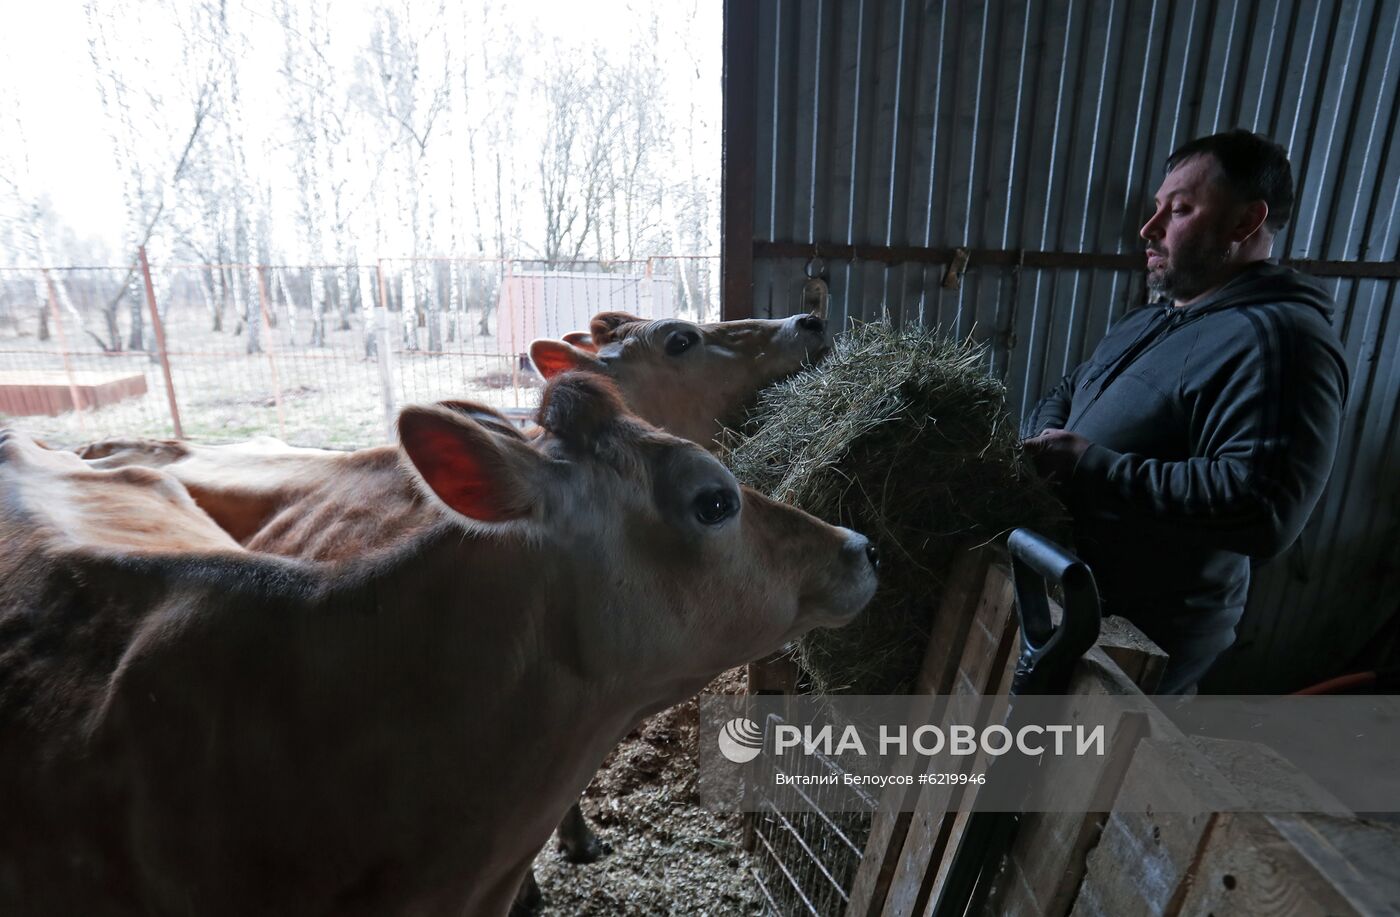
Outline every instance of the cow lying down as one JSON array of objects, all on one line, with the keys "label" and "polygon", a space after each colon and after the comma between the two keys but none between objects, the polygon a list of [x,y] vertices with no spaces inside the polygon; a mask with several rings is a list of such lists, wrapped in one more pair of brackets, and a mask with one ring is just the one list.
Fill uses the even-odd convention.
[{"label": "cow lying down", "polygon": [[609,749],[645,714],[686,698],[724,668],[763,654],[811,627],[849,622],[875,591],[867,540],[741,488],[710,454],[623,413],[614,388],[598,377],[565,374],[547,388],[539,417],[545,433],[529,442],[491,410],[464,404],[409,407],[400,416],[401,464],[423,493],[397,539],[367,554],[312,561],[251,554],[209,519],[163,470],[145,468],[94,469],[75,455],[44,450],[16,433],[0,440],[0,914],[504,914],[534,855]]}]

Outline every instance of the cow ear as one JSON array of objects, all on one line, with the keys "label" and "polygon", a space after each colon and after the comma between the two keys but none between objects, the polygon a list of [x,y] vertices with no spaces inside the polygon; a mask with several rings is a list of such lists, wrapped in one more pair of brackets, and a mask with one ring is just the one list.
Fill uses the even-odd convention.
[{"label": "cow ear", "polygon": [[645,320],[630,313],[619,311],[600,312],[590,321],[590,330],[593,341],[599,347],[621,338],[616,333],[620,327],[630,324],[644,322]]},{"label": "cow ear", "polygon": [[551,381],[542,396],[537,421],[545,430],[577,449],[592,449],[615,426],[626,410],[619,392],[611,380],[601,375],[584,373],[569,373]]},{"label": "cow ear", "polygon": [[601,361],[592,354],[563,341],[548,339],[538,339],[530,345],[530,358],[541,376],[547,380],[567,371],[576,370],[599,372],[602,366]]},{"label": "cow ear", "polygon": [[452,408],[436,405],[407,406],[399,416],[398,427],[403,450],[427,488],[450,509],[470,519],[490,523],[507,522],[527,517],[538,500],[546,459],[515,433],[495,430]]},{"label": "cow ear", "polygon": [[575,331],[564,334],[562,340],[570,344],[579,349],[596,354],[599,346],[594,342],[590,333],[582,331]]},{"label": "cow ear", "polygon": [[435,403],[440,406],[467,417],[494,432],[523,440],[527,440],[523,432],[507,418],[494,408],[479,403],[459,400],[444,400]]}]

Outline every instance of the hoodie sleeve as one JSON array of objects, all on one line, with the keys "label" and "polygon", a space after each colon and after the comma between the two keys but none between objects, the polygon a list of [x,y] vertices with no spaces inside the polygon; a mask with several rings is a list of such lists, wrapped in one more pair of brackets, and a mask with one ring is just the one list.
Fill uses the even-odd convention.
[{"label": "hoodie sleeve", "polygon": [[1187,529],[1204,545],[1257,557],[1278,555],[1296,539],[1321,494],[1333,463],[1347,385],[1346,367],[1338,348],[1321,333],[1293,321],[1283,308],[1272,306],[1248,309],[1245,316],[1252,333],[1240,335],[1246,345],[1233,349],[1186,399],[1194,458],[1170,462],[1091,445],[1078,463],[1069,483],[1069,503],[1076,514],[1123,516],[1177,530]]},{"label": "hoodie sleeve", "polygon": [[1090,365],[1086,362],[1061,379],[1059,383],[1041,399],[1022,426],[1021,434],[1024,439],[1036,436],[1048,429],[1063,429],[1071,413],[1072,396]]}]

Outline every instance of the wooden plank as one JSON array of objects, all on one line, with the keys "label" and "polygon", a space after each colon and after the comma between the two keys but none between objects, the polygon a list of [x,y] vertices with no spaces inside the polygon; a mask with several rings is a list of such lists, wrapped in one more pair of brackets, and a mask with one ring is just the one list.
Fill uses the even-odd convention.
[{"label": "wooden plank", "polygon": [[1109,616],[1103,619],[1098,645],[1136,686],[1143,694],[1152,694],[1157,690],[1169,656],[1127,619],[1116,616]]},{"label": "wooden plank", "polygon": [[[1084,875],[1086,854],[1098,841],[1111,804],[1146,725],[1142,718],[1109,724],[1107,758],[1097,769],[1084,760],[1048,761],[1041,778],[1047,786],[1058,787],[1072,798],[1087,798],[1091,790],[1101,796],[1102,803],[1083,813],[1032,812],[1022,817],[1015,842],[984,909],[984,914],[1029,915],[1067,915]],[[1103,620],[1099,640],[1077,668],[1066,693],[1078,697],[1130,696],[1150,692],[1159,684],[1168,656],[1126,619],[1111,616]],[[1075,722],[1076,700],[1069,701],[1065,722]],[[1052,602],[1052,619],[1058,621],[1063,611]]]},{"label": "wooden plank", "polygon": [[954,560],[945,592],[933,622],[932,631],[920,672],[916,680],[916,693],[931,695],[947,694],[951,689],[967,638],[982,601],[989,579],[992,552],[985,548],[966,551]]},{"label": "wooden plank", "polygon": [[146,382],[144,374],[73,371],[71,381],[67,373],[54,371],[0,371],[0,411],[16,416],[59,415],[73,410],[76,396],[85,407],[113,404],[125,398],[146,394]]},{"label": "wooden plank", "polygon": [[1193,736],[1190,740],[1191,746],[1222,773],[1247,800],[1251,809],[1262,812],[1300,811],[1305,812],[1320,812],[1338,816],[1351,816],[1351,811],[1335,795],[1321,786],[1272,749],[1260,743]]},{"label": "wooden plank", "polygon": [[[1083,878],[1087,853],[1097,843],[1108,811],[1146,728],[1146,718],[1129,714],[1106,726],[1107,753],[1101,763],[1083,758],[1046,759],[1038,778],[1046,795],[1053,793],[1064,799],[1086,799],[1084,812],[1031,811],[1021,817],[1015,840],[984,907],[983,914],[1024,916],[1067,915]],[[1131,678],[1119,668],[1102,647],[1095,647],[1079,662],[1070,683],[1062,723],[1080,722],[1081,712],[1101,698],[1113,696],[1139,696],[1147,704]]]},{"label": "wooden plank", "polygon": [[1148,738],[1140,742],[1120,788],[1118,808],[1107,818],[1098,844],[1088,855],[1085,875],[1070,913],[1076,917],[1126,917],[1174,914],[1178,890],[1210,833],[1216,829],[1219,817],[1215,812],[1223,808],[1243,807],[1245,799],[1212,764],[1185,742],[1170,724],[1153,720],[1154,733],[1160,728],[1168,738]]},{"label": "wooden plank", "polygon": [[747,693],[752,695],[767,694],[794,694],[800,673],[798,665],[789,652],[780,651],[762,659],[747,664]]},{"label": "wooden plank", "polygon": [[[957,670],[957,664],[987,583],[991,553],[988,548],[965,550],[951,565],[948,579],[932,623],[931,633],[923,663],[915,684],[915,693],[930,697],[948,694]],[[907,836],[912,814],[906,804],[907,796],[916,791],[908,786],[887,787],[883,792],[851,891],[846,917],[870,917],[881,912]]]},{"label": "wooden plank", "polygon": [[1313,868],[1323,875],[1340,896],[1360,914],[1400,914],[1400,827],[1352,817],[1340,817],[1322,814],[1303,815],[1265,815],[1265,819],[1297,852]]},{"label": "wooden plank", "polygon": [[[1162,737],[1143,741],[1122,786],[1118,808],[1107,820],[1099,845],[1089,856],[1087,873],[1071,912],[1077,917],[1194,914],[1197,903],[1207,910],[1218,904],[1217,913],[1295,913],[1286,909],[1277,911],[1229,910],[1236,905],[1252,908],[1255,899],[1228,894],[1233,888],[1212,889],[1211,884],[1230,872],[1228,864],[1237,861],[1252,869],[1252,892],[1273,895],[1290,907],[1310,907],[1330,897],[1307,889],[1291,889],[1271,872],[1276,854],[1220,853],[1216,845],[1246,840],[1277,848],[1256,823],[1240,828],[1238,815],[1225,810],[1265,810],[1293,806],[1345,813],[1344,805],[1270,749],[1257,743],[1195,738],[1185,741],[1169,722],[1153,720],[1153,729]],[[1348,819],[1319,815],[1295,817],[1347,824]],[[1214,838],[1221,831],[1227,832],[1224,841]],[[1304,910],[1296,913],[1328,913]]]},{"label": "wooden plank", "polygon": [[1220,825],[1207,839],[1189,882],[1184,884],[1176,914],[1246,914],[1256,917],[1301,917],[1305,915],[1363,915],[1400,913],[1400,834],[1387,826],[1326,816],[1269,816],[1251,813],[1234,813],[1220,816]]},{"label": "wooden plank", "polygon": [[[933,785],[921,788],[901,855],[895,870],[882,914],[888,917],[902,917],[923,912],[942,878],[946,851],[955,850],[966,824],[966,815],[977,786]],[[1017,624],[1013,606],[1013,589],[1008,570],[998,565],[990,567],[950,692],[959,696],[1003,695],[1009,686],[1017,638]],[[986,766],[980,758],[964,765],[965,772],[974,772]],[[992,719],[1000,716],[1005,706],[1004,697],[997,708],[986,712]]]}]

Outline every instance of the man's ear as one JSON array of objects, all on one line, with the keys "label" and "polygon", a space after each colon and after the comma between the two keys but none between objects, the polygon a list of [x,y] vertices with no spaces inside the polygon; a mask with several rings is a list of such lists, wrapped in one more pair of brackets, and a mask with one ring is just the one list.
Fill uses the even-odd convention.
[{"label": "man's ear", "polygon": [[1250,238],[1264,228],[1269,212],[1267,203],[1261,199],[1246,204],[1236,225],[1230,236],[1231,240],[1238,243]]},{"label": "man's ear", "polygon": [[550,339],[538,339],[531,343],[529,354],[532,362],[542,377],[548,380],[564,372],[575,370],[597,372],[602,372],[602,362],[592,353],[581,349],[563,341]]},{"label": "man's ear", "polygon": [[515,432],[496,431],[453,408],[437,405],[417,405],[404,408],[399,417],[398,426],[403,450],[427,488],[450,509],[470,519],[491,524],[525,518],[541,497],[547,461]]}]

